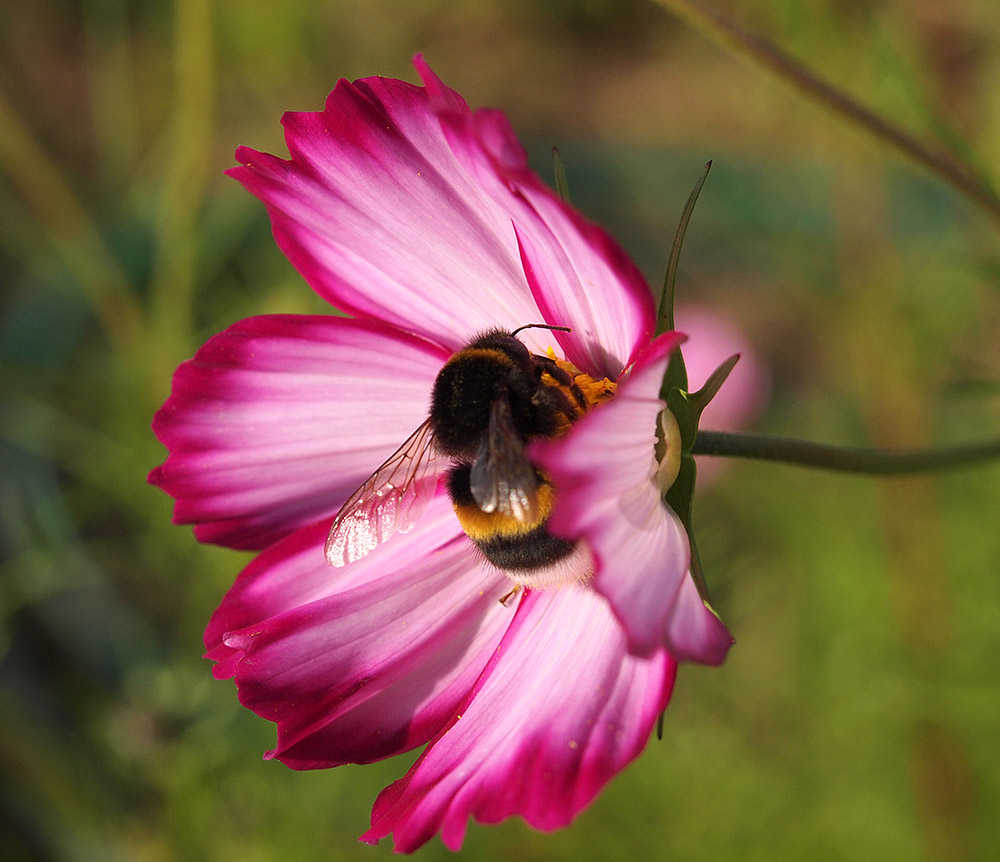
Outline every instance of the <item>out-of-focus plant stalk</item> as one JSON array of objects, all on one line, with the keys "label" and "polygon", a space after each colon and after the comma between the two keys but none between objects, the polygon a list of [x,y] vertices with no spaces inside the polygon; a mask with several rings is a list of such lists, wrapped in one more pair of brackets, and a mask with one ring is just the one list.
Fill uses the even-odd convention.
[{"label": "out-of-focus plant stalk", "polygon": [[1000,197],[987,180],[946,151],[928,146],[834,86],[762,36],[747,31],[716,10],[685,0],[654,0],[658,4],[713,41],[732,53],[742,56],[767,69],[789,84],[809,99],[838,114],[923,166],[970,199],[1000,222]]},{"label": "out-of-focus plant stalk", "polygon": [[48,403],[43,399],[14,390],[4,392],[5,409],[0,415],[0,440],[15,444],[20,450],[42,459],[56,449],[60,454],[59,468],[68,476],[99,490],[109,498],[131,508],[142,504],[143,486],[128,481],[129,477],[142,473],[148,466],[148,452],[129,443],[119,428],[106,430],[81,420],[70,412]]},{"label": "out-of-focus plant stalk", "polygon": [[85,209],[55,163],[49,157],[5,97],[0,92],[0,166],[18,192],[27,216],[38,221],[47,234],[44,238],[77,277],[80,287],[101,323],[109,340],[119,349],[128,352],[143,341],[142,320],[127,278]]},{"label": "out-of-focus plant stalk", "polygon": [[163,361],[170,365],[175,364],[178,353],[188,353],[194,329],[192,318],[197,250],[196,226],[204,192],[211,152],[214,79],[211,9],[206,0],[177,0],[175,5],[174,36],[174,103],[167,150],[169,159],[163,178],[162,196],[156,235],[156,263],[152,281],[152,321]]},{"label": "out-of-focus plant stalk", "polygon": [[119,191],[116,182],[132,174],[139,155],[141,137],[136,105],[136,91],[127,0],[85,0],[81,9],[88,85],[91,107],[93,133],[97,142],[103,173],[112,193]]}]

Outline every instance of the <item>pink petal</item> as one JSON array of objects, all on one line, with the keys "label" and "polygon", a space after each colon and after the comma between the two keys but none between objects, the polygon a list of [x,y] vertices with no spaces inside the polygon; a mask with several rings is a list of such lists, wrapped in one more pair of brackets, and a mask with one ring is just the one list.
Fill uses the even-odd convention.
[{"label": "pink petal", "polygon": [[616,378],[635,352],[651,336],[656,316],[650,291],[639,270],[608,234],[584,219],[554,193],[528,166],[527,157],[506,117],[497,110],[481,110],[471,113],[418,56],[414,62],[430,93],[431,102],[442,121],[455,154],[497,203],[505,208],[516,229],[521,260],[533,294],[547,323],[572,326],[572,334],[555,333],[565,357],[594,376]]},{"label": "pink petal", "polygon": [[525,595],[515,619],[467,703],[436,738],[404,778],[382,791],[373,810],[372,827],[361,839],[373,843],[393,832],[396,851],[413,852],[439,831],[446,846],[455,851],[461,848],[469,816],[490,824],[518,814],[537,829],[552,830],[565,826],[593,799],[606,782],[635,758],[645,745],[656,717],[666,706],[677,667],[662,649],[643,659],[628,653],[620,627],[605,601],[590,589],[570,587]]},{"label": "pink petal", "polygon": [[[697,636],[709,629],[715,636],[718,619],[701,603],[676,605],[682,585],[688,580],[689,544],[681,522],[663,503],[655,480],[654,444],[657,415],[664,405],[657,396],[671,351],[680,341],[676,333],[669,333],[656,340],[640,355],[628,376],[620,380],[616,398],[585,415],[563,439],[536,441],[529,453],[551,476],[560,498],[548,528],[558,535],[587,541],[595,556],[597,572],[592,586],[608,599],[626,631],[630,650],[644,656],[665,645],[676,657],[714,663],[721,661],[718,638]],[[726,649],[732,643],[726,632]]]},{"label": "pink petal", "polygon": [[[414,60],[428,88],[380,77],[338,84],[322,113],[289,113],[283,118],[290,161],[242,147],[236,154],[243,165],[229,172],[266,203],[277,242],[318,293],[345,311],[386,321],[456,350],[475,332],[493,326],[511,329],[533,321],[573,326],[574,334],[557,336],[568,358],[591,373],[615,377],[652,330],[654,314],[650,292],[637,268],[604,231],[590,224],[560,200],[528,167],[525,153],[502,113],[471,110],[456,92],[444,86],[419,57]],[[545,349],[537,333],[525,336],[532,349]]]},{"label": "pink petal", "polygon": [[[526,220],[517,224],[522,261],[527,278],[546,320],[558,324],[565,320],[572,328],[572,333],[555,333],[568,360],[597,379],[604,377],[615,379],[634,357],[637,349],[652,337],[654,317],[650,291],[632,262],[602,230],[586,223],[557,200],[547,200],[537,193],[534,202],[539,209],[534,235],[521,227]],[[559,211],[565,211],[566,219],[557,219]]]},{"label": "pink petal", "polygon": [[447,495],[442,493],[432,500],[416,527],[407,533],[398,533],[372,551],[367,557],[348,566],[335,568],[327,563],[323,548],[331,523],[330,517],[297,531],[265,550],[244,569],[211,618],[205,633],[206,657],[218,663],[213,670],[216,678],[230,678],[234,672],[234,661],[242,653],[224,644],[224,636],[229,632],[252,626],[277,615],[362,585],[382,577],[384,572],[403,568],[411,560],[430,556],[443,546],[463,535]]},{"label": "pink petal", "polygon": [[[350,582],[331,594],[222,636],[223,645],[236,652],[235,677],[242,704],[278,726],[277,748],[267,754],[296,769],[324,768],[350,762],[369,762],[419,746],[440,730],[470,690],[514,617],[515,609],[498,601],[509,590],[505,580],[482,565],[467,539],[461,535],[424,554],[404,542],[390,555],[382,555],[377,576],[351,574],[352,567],[365,568],[367,560],[342,568]],[[322,542],[313,544],[314,555],[322,560]],[[447,533],[435,529],[438,539],[448,539]]]},{"label": "pink petal", "polygon": [[152,427],[171,452],[165,463],[151,473],[149,480],[176,498],[175,523],[194,523],[197,538],[239,548],[261,548],[301,526],[333,512],[426,417],[433,380],[448,354],[428,343],[382,325],[339,318],[288,315],[254,318],[239,322],[205,344],[191,361],[182,364],[175,374],[172,394],[156,416]]},{"label": "pink petal", "polygon": [[[383,320],[456,350],[476,332],[494,326],[512,328],[542,318],[525,281],[509,214],[455,157],[423,89],[394,79],[370,78],[351,83],[341,80],[320,113],[287,113],[283,119],[291,159],[287,161],[243,147],[235,155],[243,165],[228,172],[266,203],[278,245],[317,292],[338,307],[355,315]],[[468,108],[455,91],[448,91],[452,109],[469,113]]]},{"label": "pink petal", "polygon": [[715,665],[721,664],[735,640],[726,627],[702,599],[689,571],[682,581],[666,624],[667,638],[667,647],[677,661],[692,661],[704,664]]}]

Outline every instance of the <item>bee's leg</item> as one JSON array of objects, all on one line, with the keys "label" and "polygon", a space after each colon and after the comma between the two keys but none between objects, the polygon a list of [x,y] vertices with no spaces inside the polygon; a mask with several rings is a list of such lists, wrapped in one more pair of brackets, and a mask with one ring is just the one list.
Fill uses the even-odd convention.
[{"label": "bee's leg", "polygon": [[532,394],[531,403],[537,407],[545,407],[554,412],[562,415],[570,425],[585,411],[575,407],[574,403],[562,388],[558,388],[553,385],[543,385]]},{"label": "bee's leg", "polygon": [[538,362],[539,372],[549,374],[556,382],[570,391],[584,413],[590,406],[582,390],[571,375],[548,356],[534,354],[533,358]]},{"label": "bee's leg", "polygon": [[500,604],[504,606],[508,606],[508,602],[519,592],[521,588],[519,585],[515,585],[511,590],[499,599]]}]

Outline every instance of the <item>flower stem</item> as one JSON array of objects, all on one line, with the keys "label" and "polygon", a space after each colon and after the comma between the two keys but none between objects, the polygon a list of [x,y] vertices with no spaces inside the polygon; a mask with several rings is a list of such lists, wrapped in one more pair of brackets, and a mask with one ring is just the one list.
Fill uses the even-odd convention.
[{"label": "flower stem", "polygon": [[699,429],[691,454],[699,455],[749,458],[852,473],[875,475],[908,475],[972,465],[978,462],[1000,457],[1000,439],[933,449],[898,451],[836,446],[773,435],[734,433]]},{"label": "flower stem", "polygon": [[834,86],[765,38],[745,30],[717,11],[686,0],[655,0],[661,5],[696,30],[729,51],[768,69],[808,98],[840,115],[920,164],[969,198],[996,219],[1000,221],[1000,197],[987,181],[944,150],[926,145]]}]

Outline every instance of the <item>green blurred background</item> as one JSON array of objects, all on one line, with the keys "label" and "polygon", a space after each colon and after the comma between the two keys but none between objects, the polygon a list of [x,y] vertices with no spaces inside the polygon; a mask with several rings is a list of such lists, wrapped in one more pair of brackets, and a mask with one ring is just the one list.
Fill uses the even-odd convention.
[{"label": "green blurred background", "polygon": [[[1000,247],[997,223],[933,178],[745,62],[733,59],[646,0],[340,0],[127,2],[123,0],[7,0],[0,11],[0,543],[0,855],[5,859],[104,860],[386,859],[392,845],[357,845],[375,795],[413,759],[303,774],[261,760],[274,728],[238,706],[232,683],[214,682],[201,653],[201,628],[247,557],[195,543],[189,529],[170,526],[171,501],[144,480],[165,454],[148,429],[175,367],[212,333],[249,314],[323,310],[273,243],[262,205],[222,175],[239,143],[283,154],[280,112],[319,109],[336,80],[376,74],[415,78],[408,59],[418,49],[472,104],[504,107],[547,177],[550,146],[561,147],[576,203],[615,233],[657,284],[681,207],[705,160],[716,160],[689,232],[678,283],[679,299],[709,303],[738,321],[771,368],[775,387],[758,429],[853,445],[916,446],[995,436],[1000,428]],[[463,855],[471,859],[1000,859],[1000,466],[977,467],[933,478],[881,481],[757,464],[735,464],[697,500],[698,539],[716,604],[739,640],[723,669],[682,668],[662,736],[567,830],[547,837],[516,822],[470,829]],[[722,0],[730,11],[921,137],[941,140],[989,174],[1000,162],[1000,24],[994,0],[747,0]],[[418,854],[427,860],[450,856],[436,839]]]}]

